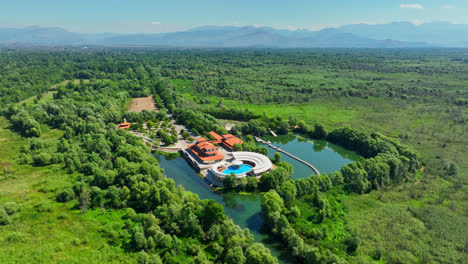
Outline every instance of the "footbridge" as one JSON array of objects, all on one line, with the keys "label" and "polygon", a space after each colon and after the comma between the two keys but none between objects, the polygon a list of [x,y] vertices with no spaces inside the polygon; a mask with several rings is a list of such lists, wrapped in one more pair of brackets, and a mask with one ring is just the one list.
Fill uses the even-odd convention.
[{"label": "footbridge", "polygon": [[265,144],[279,152],[283,153],[300,162],[311,168],[317,175],[320,175],[320,173],[316,167],[309,163],[293,155],[278,147],[273,145],[270,141],[266,141],[260,138],[256,137],[255,136],[255,140],[261,143]]}]

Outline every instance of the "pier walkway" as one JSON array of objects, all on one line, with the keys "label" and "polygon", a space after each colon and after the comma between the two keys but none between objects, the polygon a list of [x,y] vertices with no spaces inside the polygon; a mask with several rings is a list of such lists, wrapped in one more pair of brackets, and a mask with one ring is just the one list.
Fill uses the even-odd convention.
[{"label": "pier walkway", "polygon": [[265,144],[279,152],[283,153],[300,162],[306,165],[312,169],[318,175],[320,175],[320,173],[316,167],[315,167],[311,164],[293,155],[278,147],[273,145],[270,141],[266,141],[260,138],[256,137],[255,136],[255,140],[261,143]]}]

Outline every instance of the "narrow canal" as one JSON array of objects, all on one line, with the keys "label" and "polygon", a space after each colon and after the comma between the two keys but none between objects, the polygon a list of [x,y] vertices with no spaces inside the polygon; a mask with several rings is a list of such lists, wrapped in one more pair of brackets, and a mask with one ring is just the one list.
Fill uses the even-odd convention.
[{"label": "narrow canal", "polygon": [[[260,242],[270,249],[271,253],[279,259],[280,263],[294,263],[293,260],[289,259],[289,255],[279,243],[274,241],[267,235],[260,232],[261,227],[263,220],[260,215],[260,195],[243,195],[231,193],[227,194],[217,194],[213,192],[205,180],[198,176],[195,170],[181,157],[170,158],[162,155],[156,155],[167,176],[173,179],[177,185],[182,185],[184,189],[197,194],[202,199],[212,199],[224,206],[226,215],[233,219],[234,223],[244,228],[248,228],[253,235],[255,242]],[[302,140],[295,136],[289,135],[272,138],[265,137],[264,140],[269,140],[275,145],[279,146],[283,149],[309,162],[318,168],[321,173],[325,173],[340,170],[341,166],[354,161],[360,157],[356,154],[324,141],[312,142],[306,140]],[[282,155],[282,159],[292,164],[294,168],[294,172],[293,179],[304,178],[314,174],[311,168],[291,158],[286,155]],[[273,157],[275,151],[269,147],[269,156]]]}]

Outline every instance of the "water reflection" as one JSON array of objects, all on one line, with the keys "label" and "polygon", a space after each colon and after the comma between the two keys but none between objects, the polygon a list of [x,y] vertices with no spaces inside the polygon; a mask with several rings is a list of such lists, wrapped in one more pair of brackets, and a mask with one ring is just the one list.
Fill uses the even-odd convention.
[{"label": "water reflection", "polygon": [[[347,150],[341,147],[322,140],[316,140],[312,141],[303,137],[297,137],[293,135],[282,135],[277,137],[270,136],[262,137],[265,141],[271,141],[273,145],[278,146],[282,149],[312,164],[322,173],[327,173],[340,170],[342,166],[351,162],[356,161],[361,157],[354,152]],[[292,176],[293,179],[305,178],[315,174],[311,168],[304,164],[282,153],[282,159],[292,164],[294,168],[294,173]],[[273,149],[261,143],[256,143],[260,146],[265,146],[269,151],[268,156],[273,157],[276,150]]]},{"label": "water reflection", "polygon": [[[270,249],[272,255],[278,258],[281,263],[294,263],[294,261],[282,245],[273,238],[261,232],[263,220],[260,213],[261,209],[261,196],[256,194],[248,195],[243,195],[231,193],[225,194],[221,194],[215,193],[203,178],[199,177],[193,168],[181,157],[168,157],[155,154],[159,161],[160,165],[165,171],[166,175],[174,180],[177,185],[182,185],[185,190],[195,193],[202,199],[213,199],[224,207],[226,215],[233,219],[234,223],[244,228],[248,228],[253,235],[255,242],[260,242]],[[321,173],[326,173],[339,170],[343,165],[358,159],[360,157],[354,153],[324,141],[316,141],[312,142],[307,139],[297,137],[293,135],[286,135],[275,137],[265,137],[264,139],[269,140],[274,144],[308,162],[315,165],[319,169]],[[315,173],[307,166],[283,154],[282,159],[292,164],[294,168],[294,172],[293,179],[305,178]],[[269,157],[273,157],[275,151],[269,148]]]}]

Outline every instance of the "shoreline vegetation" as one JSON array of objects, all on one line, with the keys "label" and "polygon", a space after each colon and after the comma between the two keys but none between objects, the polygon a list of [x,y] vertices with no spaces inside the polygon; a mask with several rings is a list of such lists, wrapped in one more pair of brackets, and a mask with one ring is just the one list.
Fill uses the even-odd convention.
[{"label": "shoreline vegetation", "polygon": [[[0,232],[9,246],[0,251],[0,259],[25,257],[28,261],[88,261],[97,253],[89,247],[104,248],[102,259],[110,261],[120,258],[127,262],[152,263],[277,263],[263,244],[253,243],[249,230],[240,228],[225,216],[223,207],[212,200],[201,200],[194,194],[175,186],[174,181],[164,175],[147,146],[138,138],[115,128],[124,118],[140,127],[149,122],[162,125],[158,137],[169,145],[173,143],[174,131],[168,123],[168,112],[194,133],[203,136],[212,130],[222,134],[227,131],[217,119],[234,125],[230,133],[244,138],[245,143],[234,149],[264,153],[266,149],[256,146],[251,137],[266,135],[270,128],[279,134],[301,133],[313,139],[326,140],[359,153],[364,158],[345,166],[338,172],[292,181],[290,177],[292,166],[275,157],[276,169],[262,177],[260,182],[246,182],[245,188],[263,191],[262,214],[265,221],[264,228],[282,243],[300,263],[431,263],[451,263],[467,261],[468,203],[466,199],[468,162],[465,148],[468,117],[468,94],[463,77],[468,73],[468,65],[458,58],[468,58],[467,51],[425,50],[325,50],[271,51],[267,50],[223,51],[189,50],[180,52],[125,49],[122,54],[113,50],[65,51],[41,51],[16,49],[13,53],[0,53],[0,66],[10,65],[14,70],[0,71],[2,115],[7,118],[0,143],[8,150],[2,152],[1,183],[9,191],[0,197]],[[159,111],[126,112],[122,109],[131,98],[152,96]],[[44,246],[34,245],[43,255],[37,256],[25,249],[15,253],[15,249],[32,243],[31,233],[48,242]],[[63,226],[57,231],[67,238],[60,242],[58,237],[44,238],[46,227]],[[82,232],[72,236],[64,221]],[[25,192],[15,191],[30,180]],[[55,83],[63,83],[54,87],[55,93],[47,93]],[[47,60],[49,64],[40,67],[42,60]],[[128,55],[136,63],[128,63]]]}]

